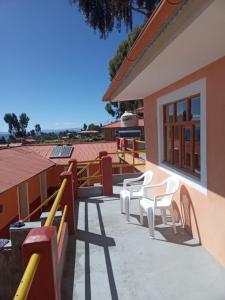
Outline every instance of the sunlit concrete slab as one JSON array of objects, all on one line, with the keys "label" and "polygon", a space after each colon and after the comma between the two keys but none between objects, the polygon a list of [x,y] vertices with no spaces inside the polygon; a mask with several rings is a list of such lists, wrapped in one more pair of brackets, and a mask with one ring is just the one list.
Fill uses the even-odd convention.
[{"label": "sunlit concrete slab", "polygon": [[179,225],[176,237],[173,232],[169,222],[167,226],[161,224],[161,217],[156,217],[156,240],[150,240],[146,219],[145,226],[140,226],[137,200],[132,201],[130,223],[127,223],[125,215],[120,213],[119,192],[122,186],[114,186],[114,197],[95,197],[82,200],[79,206],[78,231],[77,240],[71,236],[69,245],[68,254],[64,275],[63,288],[63,299],[96,300],[120,299],[125,300],[135,299],[148,300],[168,300],[172,299],[193,300],[225,300],[225,269],[195,240]]}]

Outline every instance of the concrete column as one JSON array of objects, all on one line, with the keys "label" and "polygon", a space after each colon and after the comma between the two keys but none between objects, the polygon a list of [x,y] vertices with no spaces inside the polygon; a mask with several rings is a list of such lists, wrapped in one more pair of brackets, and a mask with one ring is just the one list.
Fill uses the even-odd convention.
[{"label": "concrete column", "polygon": [[120,150],[120,138],[116,138],[117,147],[117,151]]},{"label": "concrete column", "polygon": [[124,149],[121,149],[125,151],[126,151],[128,146],[128,142],[126,138],[123,138],[123,141]]},{"label": "concrete column", "polygon": [[30,258],[33,253],[40,253],[40,261],[34,278],[31,287],[28,299],[49,299],[60,300],[61,297],[60,292],[60,286],[58,266],[58,258],[57,235],[55,226],[50,226],[48,227],[43,227],[32,229],[27,236],[23,244],[22,249],[22,254],[25,266],[28,264]]},{"label": "concrete column", "polygon": [[[107,151],[100,151],[99,154],[99,159],[103,159],[101,158],[108,155]],[[100,172],[101,176],[102,175],[102,171],[101,162],[99,166]],[[102,181],[102,177],[101,180],[101,184],[103,184]]]},{"label": "concrete column", "polygon": [[[138,151],[138,144],[136,140],[137,139],[133,139],[132,143],[132,147],[133,151]],[[140,157],[139,156],[138,153],[133,153],[133,157],[136,158]]]},{"label": "concrete column", "polygon": [[108,155],[107,151],[100,151],[99,154],[99,158],[100,160],[103,156],[107,156]]},{"label": "concrete column", "polygon": [[67,171],[60,174],[60,178],[61,182],[62,182],[64,178],[67,178],[67,184],[65,189],[61,200],[62,210],[65,205],[67,205],[67,212],[66,221],[68,224],[69,235],[70,234],[76,234],[75,219],[74,199],[74,189],[73,176],[72,172],[69,172]]},{"label": "concrete column", "polygon": [[103,158],[102,156],[101,163],[102,177],[103,195],[106,196],[110,196],[113,194],[112,183],[112,158],[109,156],[104,156]]}]

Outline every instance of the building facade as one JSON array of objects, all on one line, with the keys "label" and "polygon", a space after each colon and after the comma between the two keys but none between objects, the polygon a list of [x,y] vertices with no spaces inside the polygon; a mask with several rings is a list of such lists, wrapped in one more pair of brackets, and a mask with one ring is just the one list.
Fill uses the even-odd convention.
[{"label": "building facade", "polygon": [[225,2],[218,0],[213,1],[180,1],[173,5],[167,1],[163,1],[145,27],[128,55],[130,59],[135,57],[133,62],[125,60],[117,74],[122,78],[120,82],[113,81],[104,97],[104,101],[121,101],[129,99],[144,98],[145,135],[146,145],[146,168],[154,171],[154,182],[158,183],[170,175],[178,176],[180,180],[180,188],[173,203],[177,218],[193,236],[198,240],[225,266],[225,221],[224,217],[225,211],[225,158],[224,154],[225,148],[224,135],[225,137],[225,87],[224,83],[225,73],[225,41],[223,37],[225,33]]}]

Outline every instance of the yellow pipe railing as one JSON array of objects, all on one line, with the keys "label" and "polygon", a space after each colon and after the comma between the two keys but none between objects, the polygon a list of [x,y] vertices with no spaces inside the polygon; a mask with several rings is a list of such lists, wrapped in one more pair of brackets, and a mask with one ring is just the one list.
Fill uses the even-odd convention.
[{"label": "yellow pipe railing", "polygon": [[[39,263],[41,258],[41,254],[35,253],[31,255],[31,256],[28,263],[22,278],[20,282],[19,286],[15,295],[14,300],[23,300],[27,299],[31,286],[34,277]],[[54,218],[63,194],[65,190],[67,182],[67,178],[64,178],[57,193],[55,200],[52,206],[47,219],[44,225],[46,227],[52,225]],[[67,208],[64,211],[61,222],[63,224],[64,221]],[[57,237],[57,241],[60,237],[62,229],[62,224],[61,226],[60,233],[58,231]],[[67,171],[72,170],[73,164],[74,163],[71,163]],[[59,234],[59,238],[58,237]]]},{"label": "yellow pipe railing", "polygon": [[74,164],[75,163],[71,162],[68,169],[68,172],[72,172],[73,166]]},{"label": "yellow pipe railing", "polygon": [[30,217],[31,217],[40,210],[43,206],[47,205],[50,200],[51,200],[57,195],[58,191],[57,189],[51,196],[46,199],[35,209],[28,215],[23,219],[23,223],[24,222],[30,219]]},{"label": "yellow pipe railing", "polygon": [[99,156],[97,156],[95,160],[90,160],[92,161],[88,160],[90,161],[80,161],[78,164],[78,165],[81,164],[87,163],[87,165],[82,168],[77,174],[77,176],[81,175],[93,162],[99,162],[100,160],[99,161]]},{"label": "yellow pipe railing", "polygon": [[135,141],[138,143],[140,143],[145,144],[146,142],[145,141],[137,140]]},{"label": "yellow pipe railing", "polygon": [[96,163],[102,161],[99,159],[94,159],[96,160],[92,160],[80,161],[76,164],[80,165],[85,164],[90,164],[88,163],[92,164],[90,163]]},{"label": "yellow pipe railing", "polygon": [[31,286],[34,277],[40,261],[41,255],[37,253],[35,253],[31,255],[31,256],[25,271],[19,285],[16,293],[14,297],[14,300],[22,300],[27,299]]},{"label": "yellow pipe railing", "polygon": [[51,209],[44,225],[44,226],[48,226],[52,225],[54,218],[55,214],[57,210],[62,197],[64,191],[66,187],[67,182],[67,178],[64,178],[62,182],[57,195]]},{"label": "yellow pipe railing", "polygon": [[62,230],[63,225],[66,217],[67,211],[67,205],[65,205],[61,219],[57,235],[57,242],[59,242],[61,236]]}]

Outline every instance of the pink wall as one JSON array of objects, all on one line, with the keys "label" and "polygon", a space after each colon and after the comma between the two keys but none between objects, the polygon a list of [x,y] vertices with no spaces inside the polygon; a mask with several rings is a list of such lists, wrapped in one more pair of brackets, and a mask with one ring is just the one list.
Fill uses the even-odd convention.
[{"label": "pink wall", "polygon": [[[158,182],[169,175],[158,168],[158,151],[157,128],[157,98],[167,94],[202,78],[206,78],[206,133],[207,165],[207,196],[186,184],[181,182],[180,190],[175,199],[176,201],[177,215],[184,220],[187,228],[192,232],[195,237],[200,239],[203,245],[225,266],[225,175],[225,80],[225,56],[223,58],[169,86],[148,97],[144,100],[145,115],[145,131],[147,158],[147,168],[154,170],[154,181]],[[184,212],[182,217],[182,210]]]}]

